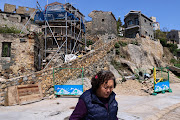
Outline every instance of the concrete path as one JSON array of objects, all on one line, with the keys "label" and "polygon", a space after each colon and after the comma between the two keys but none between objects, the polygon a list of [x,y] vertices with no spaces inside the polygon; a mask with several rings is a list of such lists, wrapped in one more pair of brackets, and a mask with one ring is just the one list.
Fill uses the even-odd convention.
[{"label": "concrete path", "polygon": [[[118,118],[121,120],[154,120],[158,119],[163,120],[172,120],[172,118],[170,119],[164,119],[165,114],[170,114],[171,116],[174,112],[176,114],[174,118],[179,117],[180,111],[180,83],[175,83],[170,86],[173,92],[173,93],[158,94],[157,96],[133,96],[117,95],[116,100],[117,98],[119,110],[118,111]],[[0,106],[0,119],[3,120],[54,120],[58,119],[59,120],[64,120],[64,119],[68,120],[68,116],[70,116],[73,110],[73,108],[76,104],[78,100],[78,98],[56,98],[58,99],[44,100],[35,103],[19,106],[10,106],[6,107]]]}]

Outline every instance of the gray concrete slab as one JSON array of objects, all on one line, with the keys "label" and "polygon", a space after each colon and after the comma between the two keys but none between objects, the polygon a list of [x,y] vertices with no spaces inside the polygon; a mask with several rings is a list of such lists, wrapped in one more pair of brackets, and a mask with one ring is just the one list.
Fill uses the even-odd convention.
[{"label": "gray concrete slab", "polygon": [[[150,117],[152,118],[153,115],[156,115],[162,111],[167,110],[172,106],[180,103],[180,83],[174,83],[176,84],[171,84],[172,93],[159,94],[156,96],[136,96],[130,95],[132,96],[124,95],[117,95],[116,100],[117,98],[118,104],[118,118],[121,120],[144,120]],[[74,109],[69,109],[74,106],[75,106],[78,100],[78,98],[59,98],[55,99],[47,100],[42,100],[42,101],[30,104],[19,106],[20,105],[15,106],[11,106],[3,107],[5,106],[0,106],[0,119],[3,120],[43,120],[54,120],[58,119],[59,120],[63,120],[69,116],[70,116],[73,110]],[[175,110],[178,111],[180,110]]]}]

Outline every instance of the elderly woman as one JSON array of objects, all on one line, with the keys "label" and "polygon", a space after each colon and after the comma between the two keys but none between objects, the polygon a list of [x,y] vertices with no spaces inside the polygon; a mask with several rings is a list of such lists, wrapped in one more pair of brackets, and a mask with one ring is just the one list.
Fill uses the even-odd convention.
[{"label": "elderly woman", "polygon": [[116,86],[116,83],[115,78],[112,72],[110,71],[105,71],[103,70],[99,72],[93,77],[92,78],[91,82],[92,88],[83,93],[80,97],[75,109],[70,117],[70,120],[117,120],[118,103],[117,102],[115,99],[115,95],[117,95],[113,92],[113,88],[117,87]]}]

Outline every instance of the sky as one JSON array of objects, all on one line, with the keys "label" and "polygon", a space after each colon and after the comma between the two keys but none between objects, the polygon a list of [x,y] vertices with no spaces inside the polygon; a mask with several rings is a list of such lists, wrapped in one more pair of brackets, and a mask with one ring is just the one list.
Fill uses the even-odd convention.
[{"label": "sky", "polygon": [[[90,12],[94,10],[111,11],[118,20],[119,16],[124,24],[124,16],[131,10],[136,10],[140,11],[145,15],[148,17],[154,16],[159,24],[160,22],[160,27],[162,30],[165,29],[170,31],[171,29],[180,30],[180,0],[38,0],[38,1],[41,7],[44,8],[44,6],[48,3],[58,2],[63,3],[67,2],[72,3],[73,6],[78,9],[85,15],[85,20],[91,20],[91,18],[87,16]],[[16,7],[21,6],[36,8],[36,2],[37,0],[0,0],[0,8],[3,12],[4,10],[4,4],[6,3],[16,5]]]}]

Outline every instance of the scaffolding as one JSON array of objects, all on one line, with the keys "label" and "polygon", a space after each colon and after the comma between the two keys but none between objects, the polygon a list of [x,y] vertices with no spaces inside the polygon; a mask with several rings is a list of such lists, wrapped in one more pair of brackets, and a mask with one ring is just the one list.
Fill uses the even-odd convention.
[{"label": "scaffolding", "polygon": [[47,4],[44,10],[37,10],[34,19],[36,23],[42,26],[42,29],[45,35],[44,40],[45,38],[45,44],[44,49],[45,47],[44,54],[44,59],[46,59],[47,55],[50,54],[54,53],[54,54],[51,59],[47,64],[44,69],[45,69],[56,56],[63,56],[65,59],[65,55],[72,54],[74,54],[78,52],[82,52],[85,53],[84,49],[86,45],[85,25],[84,24],[85,20],[84,19],[84,15],[70,3],[66,3],[64,4],[55,2],[54,4],[48,4],[47,0]]}]

